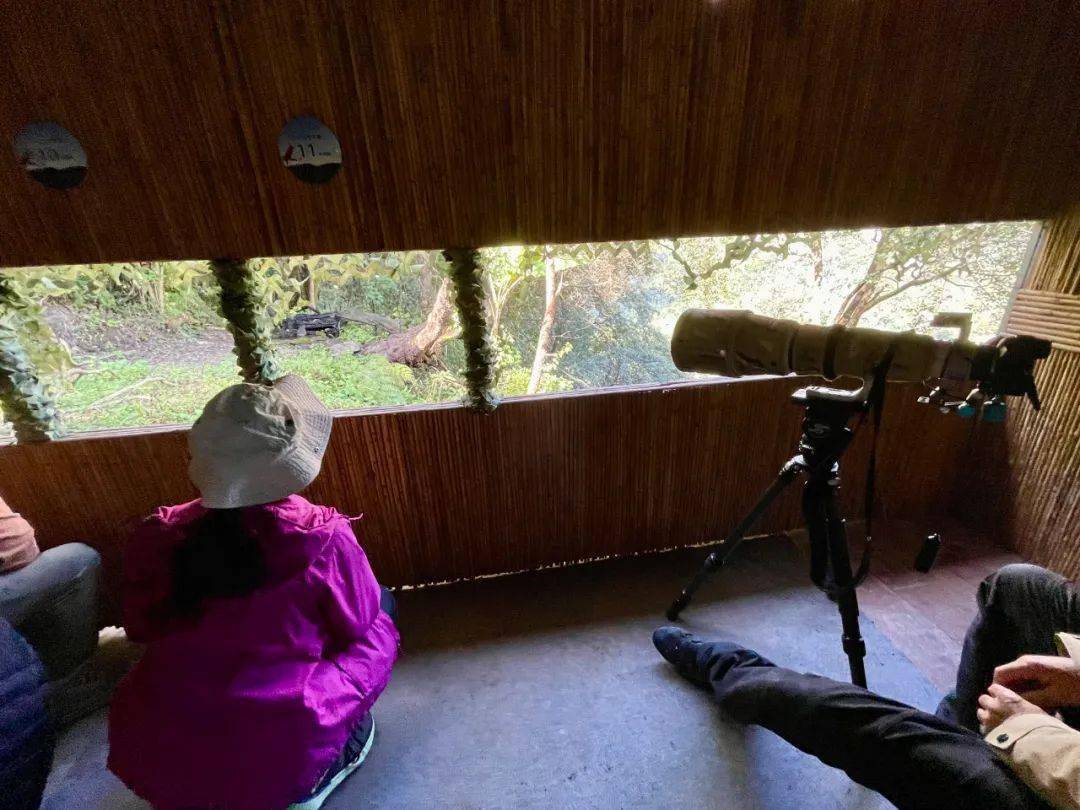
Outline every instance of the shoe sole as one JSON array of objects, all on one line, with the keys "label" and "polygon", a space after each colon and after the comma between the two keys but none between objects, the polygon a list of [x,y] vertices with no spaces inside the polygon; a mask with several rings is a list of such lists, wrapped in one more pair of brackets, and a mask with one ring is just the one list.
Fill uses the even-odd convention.
[{"label": "shoe sole", "polygon": [[286,810],[319,810],[332,792],[349,776],[361,766],[372,748],[375,737],[375,721],[373,716],[371,732],[363,748],[354,760],[333,777],[329,783],[317,794],[303,802],[290,805]]}]

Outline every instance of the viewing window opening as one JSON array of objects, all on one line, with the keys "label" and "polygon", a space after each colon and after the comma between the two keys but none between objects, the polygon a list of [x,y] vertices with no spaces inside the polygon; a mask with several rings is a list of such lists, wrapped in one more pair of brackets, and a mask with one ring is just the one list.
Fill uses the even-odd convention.
[{"label": "viewing window opening", "polygon": [[[502,397],[676,381],[690,378],[673,367],[667,347],[676,318],[685,308],[723,306],[819,324],[835,323],[934,333],[929,322],[938,311],[971,312],[973,340],[981,341],[997,333],[1013,290],[1029,256],[1038,222],[1003,223],[664,239],[632,242],[485,248],[481,252],[486,320],[496,356],[496,391]],[[206,261],[185,261],[37,267],[3,271],[30,305],[20,316],[24,345],[52,391],[68,432],[190,423],[213,393],[239,380],[230,337],[217,307],[219,289]],[[251,266],[264,278],[266,309],[275,329],[274,348],[284,368],[304,375],[324,402],[336,409],[452,402],[463,398],[464,354],[452,290],[440,252],[412,251],[256,259]]]}]

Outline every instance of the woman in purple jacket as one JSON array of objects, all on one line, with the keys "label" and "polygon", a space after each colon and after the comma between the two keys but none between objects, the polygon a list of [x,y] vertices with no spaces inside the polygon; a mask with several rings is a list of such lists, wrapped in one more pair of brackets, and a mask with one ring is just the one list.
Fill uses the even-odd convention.
[{"label": "woman in purple jacket", "polygon": [[160,808],[223,807],[233,810],[279,808],[295,803],[314,809],[365,757],[375,736],[370,708],[387,684],[399,647],[392,596],[379,586],[347,518],[331,508],[313,505],[297,494],[317,476],[333,422],[329,412],[299,377],[289,375],[270,387],[248,384],[230,386],[211,400],[189,434],[190,476],[202,495],[199,501],[159,509],[138,531],[125,552],[124,623],[130,638],[148,644],[144,657],[117,689],[110,716],[110,769],[141,796]]}]

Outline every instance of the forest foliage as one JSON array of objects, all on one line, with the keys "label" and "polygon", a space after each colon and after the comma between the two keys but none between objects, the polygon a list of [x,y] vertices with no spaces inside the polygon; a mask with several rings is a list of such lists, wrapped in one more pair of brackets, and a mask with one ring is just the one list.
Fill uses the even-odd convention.
[{"label": "forest foliage", "polygon": [[[640,242],[496,247],[480,250],[481,297],[495,368],[495,389],[499,397],[686,379],[671,363],[667,345],[675,319],[687,307],[734,307],[801,321],[932,332],[930,321],[937,311],[971,312],[974,340],[994,335],[1031,246],[1035,223],[1008,223],[648,240]],[[221,291],[208,262],[187,261],[40,267],[3,272],[27,305],[19,325],[28,354],[53,392],[69,430],[190,422],[213,392],[240,379],[220,311]],[[274,358],[287,371],[303,373],[332,408],[349,408],[449,401],[463,398],[465,357],[447,262],[438,251],[259,258],[249,265],[258,276],[258,295],[272,324],[309,307],[348,318],[339,338],[320,334],[274,341]]]}]

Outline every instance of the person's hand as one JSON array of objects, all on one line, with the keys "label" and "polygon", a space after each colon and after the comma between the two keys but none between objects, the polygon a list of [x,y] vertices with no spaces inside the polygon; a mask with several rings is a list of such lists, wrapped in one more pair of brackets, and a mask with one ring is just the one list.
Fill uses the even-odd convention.
[{"label": "person's hand", "polygon": [[990,685],[987,692],[982,695],[978,700],[977,716],[983,733],[987,733],[1011,717],[1022,714],[1048,714],[1042,708],[1028,701],[1008,688],[995,683]]},{"label": "person's hand", "polygon": [[1071,658],[1062,656],[1025,655],[1012,662],[998,667],[994,671],[993,682],[1017,692],[1026,700],[1046,710],[1054,710],[1063,707],[1080,705],[1080,669]]}]

